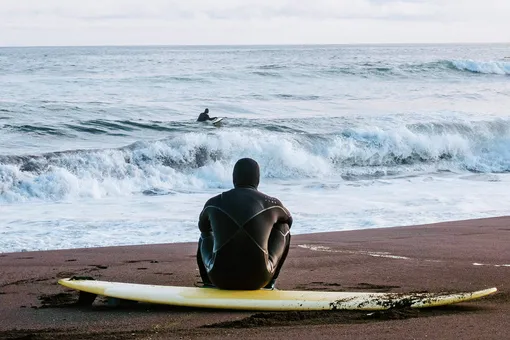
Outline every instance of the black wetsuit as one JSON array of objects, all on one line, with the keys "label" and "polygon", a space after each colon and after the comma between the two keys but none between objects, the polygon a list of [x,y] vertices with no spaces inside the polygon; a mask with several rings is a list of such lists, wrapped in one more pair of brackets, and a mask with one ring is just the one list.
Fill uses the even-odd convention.
[{"label": "black wetsuit", "polygon": [[197,261],[204,284],[211,284],[223,289],[257,289],[265,287],[272,288],[287,255],[290,244],[290,228],[292,224],[292,218],[289,212],[278,199],[270,197],[258,191],[259,171],[257,163],[250,159],[245,158],[238,161],[234,170],[234,182],[235,188],[212,198],[207,201],[200,215],[199,222],[199,228],[201,232],[197,257]]},{"label": "black wetsuit", "polygon": [[207,108],[204,112],[200,113],[199,118],[198,116],[197,122],[201,122],[209,120],[213,120],[217,118],[218,117],[213,117],[211,118],[208,114],[209,110]]}]

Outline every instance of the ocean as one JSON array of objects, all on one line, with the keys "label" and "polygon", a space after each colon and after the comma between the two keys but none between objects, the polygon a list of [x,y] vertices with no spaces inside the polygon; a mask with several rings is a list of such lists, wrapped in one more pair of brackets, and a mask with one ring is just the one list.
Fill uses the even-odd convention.
[{"label": "ocean", "polygon": [[[294,216],[293,234],[387,227],[510,214],[510,45],[338,45],[316,46],[164,46],[142,47],[46,47],[0,48],[0,252],[198,241],[197,220],[204,203],[210,197],[232,187],[232,167],[239,158],[250,157],[259,162],[262,176],[260,190],[281,200]],[[212,116],[226,117],[221,128],[194,121],[206,107]]]}]

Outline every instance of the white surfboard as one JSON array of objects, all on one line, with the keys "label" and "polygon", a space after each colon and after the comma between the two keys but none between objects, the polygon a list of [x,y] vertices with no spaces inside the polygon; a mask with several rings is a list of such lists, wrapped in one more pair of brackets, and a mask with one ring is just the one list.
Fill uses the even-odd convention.
[{"label": "white surfboard", "polygon": [[237,291],[212,288],[185,287],[139,284],[65,278],[58,281],[63,286],[85,292],[115,298],[141,302],[203,308],[274,311],[334,310],[382,310],[407,307],[416,308],[434,307],[467,301],[480,298],[497,292],[497,288],[491,288],[478,291],[459,293],[413,293],[403,294],[399,293],[308,291],[263,290]]},{"label": "white surfboard", "polygon": [[220,125],[221,123],[224,118],[222,117],[218,117],[210,122],[212,123],[212,124],[216,126]]}]

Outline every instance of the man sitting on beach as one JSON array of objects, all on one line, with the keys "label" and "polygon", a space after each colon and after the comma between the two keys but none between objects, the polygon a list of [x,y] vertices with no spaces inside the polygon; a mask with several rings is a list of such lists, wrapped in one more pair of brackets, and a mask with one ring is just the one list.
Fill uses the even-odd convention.
[{"label": "man sitting on beach", "polygon": [[207,107],[204,112],[200,113],[199,118],[198,116],[197,122],[201,122],[209,120],[213,120],[217,118],[218,117],[212,117],[212,118],[208,116],[209,111]]},{"label": "man sitting on beach", "polygon": [[262,288],[273,289],[277,278],[288,253],[291,238],[290,229],[293,221],[290,213],[278,199],[270,197],[257,190],[260,177],[259,165],[254,159],[244,158],[237,161],[233,171],[233,180],[234,188],[209,199],[206,203],[199,217],[199,229],[201,233],[198,247],[197,260],[200,273],[204,286],[215,286],[222,289],[241,290],[254,290]]}]

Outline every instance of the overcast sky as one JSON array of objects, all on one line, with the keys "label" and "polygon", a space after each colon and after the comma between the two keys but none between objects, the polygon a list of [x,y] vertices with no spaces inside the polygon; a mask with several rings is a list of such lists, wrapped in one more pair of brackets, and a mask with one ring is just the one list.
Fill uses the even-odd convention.
[{"label": "overcast sky", "polygon": [[81,45],[132,45],[249,44],[399,43],[470,42],[510,42],[510,0],[274,0],[58,0],[0,0],[0,46]]}]

